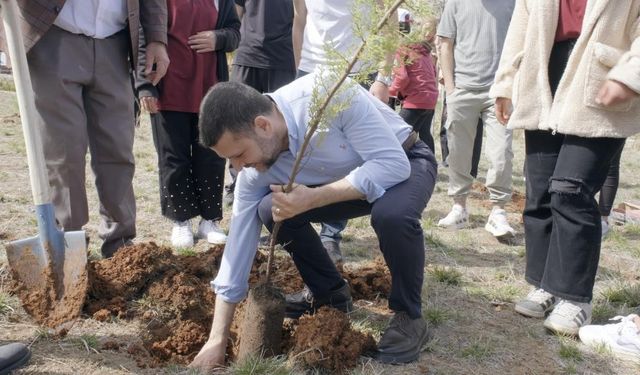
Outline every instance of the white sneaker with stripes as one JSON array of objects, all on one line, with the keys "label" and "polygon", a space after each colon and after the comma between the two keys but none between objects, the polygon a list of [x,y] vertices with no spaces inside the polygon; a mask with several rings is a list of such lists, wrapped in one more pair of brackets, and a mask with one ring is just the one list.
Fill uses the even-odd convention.
[{"label": "white sneaker with stripes", "polygon": [[561,299],[554,309],[544,322],[544,327],[555,333],[566,335],[574,336],[578,335],[579,329],[584,326],[590,324],[592,315],[592,307],[590,303],[582,303]]},{"label": "white sneaker with stripes", "polygon": [[554,308],[557,302],[557,298],[552,294],[547,292],[541,288],[535,288],[530,291],[526,297],[515,304],[515,311],[527,317],[540,318],[544,318],[546,314]]}]

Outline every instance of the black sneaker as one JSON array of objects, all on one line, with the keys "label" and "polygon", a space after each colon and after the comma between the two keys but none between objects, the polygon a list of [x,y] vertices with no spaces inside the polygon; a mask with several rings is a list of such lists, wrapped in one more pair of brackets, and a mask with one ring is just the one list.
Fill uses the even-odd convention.
[{"label": "black sneaker", "polygon": [[343,286],[333,291],[327,296],[323,298],[315,298],[306,285],[301,292],[293,294],[285,295],[286,303],[285,317],[296,319],[306,313],[313,314],[322,306],[327,305],[347,313],[353,310],[352,300],[348,283],[345,282]]},{"label": "black sneaker", "polygon": [[324,247],[332,261],[335,265],[340,265],[343,261],[343,257],[341,253],[340,247],[338,242],[332,241],[326,241],[322,243]]},{"label": "black sneaker", "polygon": [[31,356],[31,352],[29,348],[23,344],[19,343],[12,343],[0,346],[0,374],[8,374],[12,371],[25,365],[29,360]]},{"label": "black sneaker", "polygon": [[375,357],[380,362],[392,364],[408,363],[417,360],[419,354],[423,347],[431,338],[431,334],[423,318],[411,319],[406,312],[397,312],[391,320],[388,326],[380,339]]}]

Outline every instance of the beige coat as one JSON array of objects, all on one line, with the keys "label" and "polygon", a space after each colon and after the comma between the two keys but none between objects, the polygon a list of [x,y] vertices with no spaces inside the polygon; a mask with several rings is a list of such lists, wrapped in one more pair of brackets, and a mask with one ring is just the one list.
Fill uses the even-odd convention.
[{"label": "beige coat", "polygon": [[605,80],[612,79],[623,83],[636,92],[640,93],[640,0],[589,0],[580,37],[577,41],[554,99],[552,99],[548,77],[548,63],[555,37],[559,13],[559,0],[517,0],[495,80],[490,92],[491,97],[514,98],[514,111],[509,122],[509,128],[534,130],[539,129],[586,137],[628,137],[640,131],[640,98],[635,98],[628,102],[608,107],[596,103],[596,96]]}]

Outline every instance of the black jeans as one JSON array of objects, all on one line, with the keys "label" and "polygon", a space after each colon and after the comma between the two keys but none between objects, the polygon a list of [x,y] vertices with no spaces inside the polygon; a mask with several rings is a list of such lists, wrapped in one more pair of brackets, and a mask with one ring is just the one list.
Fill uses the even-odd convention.
[{"label": "black jeans", "polygon": [[624,145],[624,139],[614,138],[587,138],[569,135],[553,134],[547,131],[525,131],[526,163],[526,204],[523,212],[526,248],[526,280],[533,285],[562,298],[579,302],[590,302],[599,260],[601,241],[601,225],[599,208],[594,196],[600,190],[607,175],[612,160]]},{"label": "black jeans", "polygon": [[622,146],[611,162],[606,179],[600,191],[599,200],[599,207],[601,216],[609,216],[611,212],[618,189],[620,172],[619,172],[621,156],[623,148]]},{"label": "black jeans", "polygon": [[161,213],[166,217],[175,221],[183,221],[198,216],[208,220],[218,220],[222,218],[222,197],[225,167],[225,159],[219,157],[215,152],[200,145],[198,141],[198,115],[194,113],[167,111],[162,111],[151,116],[153,140],[158,156]]},{"label": "black jeans", "polygon": [[[391,293],[389,297],[389,307],[395,311],[406,311],[413,319],[421,317],[421,295],[425,258],[425,251],[423,231],[421,225],[421,215],[432,194],[437,175],[436,161],[431,150],[419,140],[407,154],[411,165],[411,173],[408,179],[388,189],[383,196],[372,203],[362,200],[344,201],[308,211],[284,221],[277,239],[292,256],[293,260],[305,283],[315,296],[327,296],[330,291],[344,282],[340,274],[329,257],[311,223],[349,219],[371,214],[371,224],[379,240],[379,245],[392,277]],[[261,220],[270,231],[273,225],[271,194],[269,194],[261,202],[258,210]]]},{"label": "black jeans", "polygon": [[405,122],[412,126],[414,131],[418,132],[420,140],[421,140],[435,153],[434,139],[431,134],[431,125],[434,114],[434,109],[418,109],[402,108],[398,114],[405,120]]}]

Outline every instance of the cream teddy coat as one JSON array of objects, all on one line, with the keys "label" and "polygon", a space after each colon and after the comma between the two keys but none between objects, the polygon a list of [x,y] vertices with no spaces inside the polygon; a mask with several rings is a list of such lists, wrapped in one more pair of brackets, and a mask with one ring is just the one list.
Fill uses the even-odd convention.
[{"label": "cream teddy coat", "polygon": [[548,64],[555,37],[559,14],[559,0],[517,0],[504,46],[499,67],[490,94],[493,98],[502,97],[514,99],[514,110],[509,121],[509,129],[550,130],[558,133],[588,137],[603,137],[626,138],[640,131],[640,98],[635,98],[625,103],[606,108],[596,102],[596,96],[600,88],[607,79],[619,81],[640,94],[640,0],[588,0],[581,34],[569,58],[565,72],[560,82],[554,99],[552,99],[548,77]]}]

